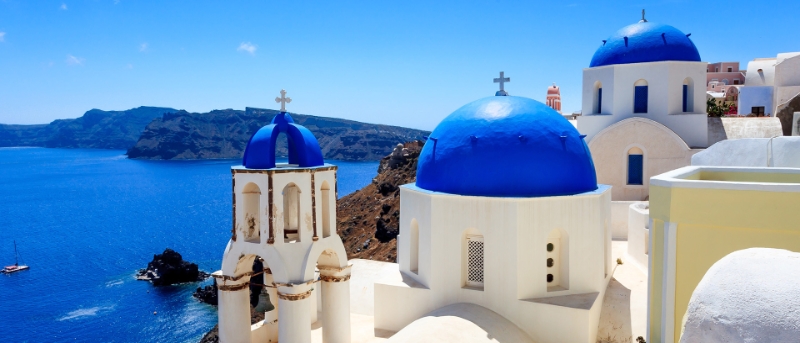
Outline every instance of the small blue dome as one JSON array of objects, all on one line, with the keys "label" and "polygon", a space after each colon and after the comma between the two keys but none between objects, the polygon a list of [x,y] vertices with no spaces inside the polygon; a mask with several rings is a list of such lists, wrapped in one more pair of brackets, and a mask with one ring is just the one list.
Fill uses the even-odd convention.
[{"label": "small blue dome", "polygon": [[495,96],[481,99],[465,105],[448,116],[436,127],[423,147],[419,158],[416,185],[426,190],[463,195],[503,197],[527,197],[569,195],[596,190],[597,184],[595,171],[590,152],[582,137],[572,124],[555,111],[542,103],[528,98],[512,96]]},{"label": "small blue dome", "polygon": [[302,167],[309,167],[322,166],[324,162],[318,142],[311,131],[300,125],[294,124],[293,120],[288,113],[281,112],[272,119],[271,124],[264,126],[253,135],[247,145],[243,157],[243,166],[249,169],[268,169],[275,168],[275,150],[277,138],[280,133],[285,133],[288,140],[289,164],[296,164]]},{"label": "small blue dome", "polygon": [[698,50],[686,34],[671,26],[647,22],[641,22],[622,28],[606,40],[603,44],[595,53],[591,60],[590,67],[595,67],[618,64],[666,61],[688,61],[697,62],[701,61]]}]

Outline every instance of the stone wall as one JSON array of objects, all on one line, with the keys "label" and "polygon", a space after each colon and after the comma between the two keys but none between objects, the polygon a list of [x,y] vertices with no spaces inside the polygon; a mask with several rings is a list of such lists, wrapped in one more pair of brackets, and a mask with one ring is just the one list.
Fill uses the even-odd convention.
[{"label": "stone wall", "polygon": [[768,138],[783,135],[781,121],[775,117],[740,117],[724,118],[708,117],[708,133],[709,147],[717,142],[728,139],[757,138]]}]

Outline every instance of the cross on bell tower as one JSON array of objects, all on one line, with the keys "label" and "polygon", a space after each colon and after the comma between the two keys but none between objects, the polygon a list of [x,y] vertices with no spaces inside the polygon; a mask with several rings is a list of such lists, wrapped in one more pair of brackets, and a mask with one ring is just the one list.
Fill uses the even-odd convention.
[{"label": "cross on bell tower", "polygon": [[504,77],[504,73],[502,70],[500,73],[500,77],[498,78],[494,78],[493,81],[495,83],[499,83],[500,89],[497,93],[496,91],[496,96],[508,96],[508,94],[504,89],[504,83],[506,82],[510,82],[510,78],[506,77]]},{"label": "cross on bell tower", "polygon": [[282,89],[280,92],[281,96],[275,98],[276,103],[280,103],[281,107],[280,112],[286,112],[285,105],[287,103],[291,103],[292,99],[288,97],[284,96],[286,95],[286,91]]},{"label": "cross on bell tower", "polygon": [[647,22],[648,22],[645,18],[645,9],[642,9],[642,20],[641,18],[640,23]]}]

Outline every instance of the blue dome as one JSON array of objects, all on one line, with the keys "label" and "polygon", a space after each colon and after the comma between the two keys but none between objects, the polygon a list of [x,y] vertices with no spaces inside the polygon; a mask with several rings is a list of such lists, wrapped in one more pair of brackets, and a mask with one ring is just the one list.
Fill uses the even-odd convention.
[{"label": "blue dome", "polygon": [[591,60],[590,67],[595,67],[618,64],[666,61],[688,61],[697,62],[701,61],[698,50],[686,34],[671,26],[647,22],[641,22],[622,28],[606,40],[603,44],[595,53]]},{"label": "blue dome", "polygon": [[448,116],[436,127],[423,147],[419,158],[416,185],[426,190],[463,195],[503,197],[526,197],[570,195],[596,190],[597,184],[595,171],[590,152],[582,137],[572,124],[551,108],[535,100],[513,96],[495,96],[481,99],[463,106]]},{"label": "blue dome", "polygon": [[302,167],[309,167],[322,166],[324,162],[318,142],[311,131],[300,125],[294,124],[293,120],[288,113],[281,112],[272,119],[271,124],[265,126],[260,129],[252,136],[247,145],[243,157],[243,166],[249,169],[268,169],[275,168],[275,146],[279,133],[285,133],[288,140],[289,164],[296,164]]}]

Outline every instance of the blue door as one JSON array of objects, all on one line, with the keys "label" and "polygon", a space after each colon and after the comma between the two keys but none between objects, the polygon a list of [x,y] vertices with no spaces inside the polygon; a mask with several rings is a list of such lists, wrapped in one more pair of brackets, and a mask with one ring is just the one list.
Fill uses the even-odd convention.
[{"label": "blue door", "polygon": [[628,176],[627,185],[643,185],[643,155],[635,155],[631,154],[633,155],[628,155]]}]

